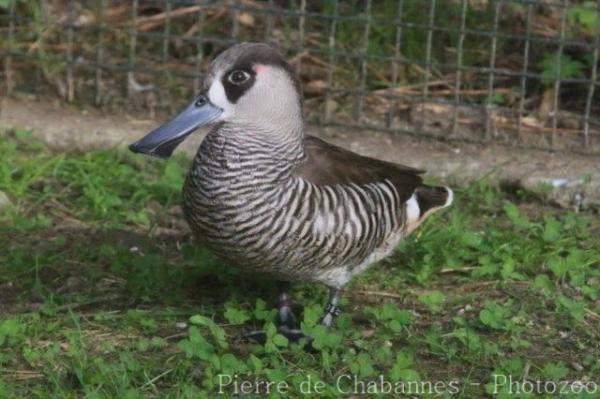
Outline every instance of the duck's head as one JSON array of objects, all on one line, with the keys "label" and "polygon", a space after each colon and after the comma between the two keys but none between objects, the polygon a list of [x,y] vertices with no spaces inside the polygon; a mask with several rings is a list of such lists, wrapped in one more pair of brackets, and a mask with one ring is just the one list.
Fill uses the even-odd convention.
[{"label": "duck's head", "polygon": [[173,151],[187,136],[200,127],[211,124],[230,124],[249,131],[260,132],[278,132],[302,129],[302,103],[299,82],[295,73],[277,50],[270,46],[262,43],[243,43],[232,46],[222,53],[212,62],[205,78],[202,91],[182,112],[129,147],[131,151],[167,158]]}]

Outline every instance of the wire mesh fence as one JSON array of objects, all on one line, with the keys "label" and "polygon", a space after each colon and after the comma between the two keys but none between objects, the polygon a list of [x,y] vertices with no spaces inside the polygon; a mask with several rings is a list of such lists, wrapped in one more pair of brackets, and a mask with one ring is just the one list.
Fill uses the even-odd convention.
[{"label": "wire mesh fence", "polygon": [[164,108],[172,112],[198,92],[207,62],[226,47],[239,41],[267,41],[279,46],[300,75],[304,89],[307,121],[315,124],[379,130],[451,140],[504,143],[517,146],[600,154],[600,100],[598,70],[600,50],[600,1],[541,0],[329,0],[318,2],[303,0],[276,0],[198,1],[176,0],[87,1],[57,0],[38,1],[0,0],[0,49],[3,60],[3,89],[5,93],[34,93],[39,96],[56,95],[69,102],[153,113]]}]

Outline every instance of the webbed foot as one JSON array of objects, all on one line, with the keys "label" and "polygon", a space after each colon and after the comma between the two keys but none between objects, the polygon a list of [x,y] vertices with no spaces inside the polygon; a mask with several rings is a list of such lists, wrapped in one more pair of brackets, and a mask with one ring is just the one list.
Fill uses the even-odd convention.
[{"label": "webbed foot", "polygon": [[[279,296],[277,329],[278,333],[284,336],[292,343],[298,343],[301,339],[305,339],[307,348],[311,348],[312,337],[302,332],[297,318],[293,312],[291,300],[287,294],[283,294]],[[331,299],[325,310],[325,314],[322,320],[322,324],[326,327],[331,328],[334,318],[339,315],[340,311],[338,307],[339,297],[339,290],[332,290]],[[263,344],[267,341],[267,334],[265,330],[259,329],[246,333],[241,338]]]}]

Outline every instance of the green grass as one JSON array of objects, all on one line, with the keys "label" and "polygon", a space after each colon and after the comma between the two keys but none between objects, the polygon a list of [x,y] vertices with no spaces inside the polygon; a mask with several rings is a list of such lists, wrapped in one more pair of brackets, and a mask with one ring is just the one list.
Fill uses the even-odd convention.
[{"label": "green grass", "polygon": [[[428,389],[427,382],[442,381],[455,397],[478,397],[494,391],[493,381],[509,375],[515,380],[579,380],[600,382],[600,303],[600,223],[598,215],[561,211],[524,193],[507,193],[485,180],[459,192],[456,203],[450,210],[434,217],[399,248],[392,258],[379,264],[352,283],[342,302],[344,312],[330,332],[317,325],[327,296],[326,288],[296,283],[290,293],[302,305],[302,329],[315,337],[315,353],[307,352],[276,334],[273,323],[278,284],[269,278],[224,266],[207,251],[195,245],[182,221],[179,192],[188,161],[180,157],[167,162],[135,156],[118,149],[83,153],[52,153],[23,130],[0,133],[0,187],[14,204],[0,211],[0,398],[77,398],[214,397],[218,391],[219,376],[230,375],[235,382],[260,380],[287,383],[292,397],[298,397],[310,387],[313,397],[318,386],[324,397],[336,397],[352,388],[350,374],[367,386],[368,381],[406,382],[405,389]],[[264,326],[270,334],[266,345],[247,344],[236,338],[247,329]],[[223,390],[227,396],[233,393],[233,383]]]}]

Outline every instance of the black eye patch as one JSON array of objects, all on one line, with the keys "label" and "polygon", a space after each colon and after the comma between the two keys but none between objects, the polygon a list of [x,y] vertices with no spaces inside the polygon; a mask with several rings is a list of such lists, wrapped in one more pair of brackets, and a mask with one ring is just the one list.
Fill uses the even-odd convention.
[{"label": "black eye patch", "polygon": [[[228,71],[222,76],[221,81],[225,91],[226,96],[228,101],[235,104],[255,82],[255,72],[249,67],[234,67]],[[229,79],[229,75],[235,71],[242,71],[248,73],[250,76],[246,81],[240,84],[236,84],[232,83]]]}]

